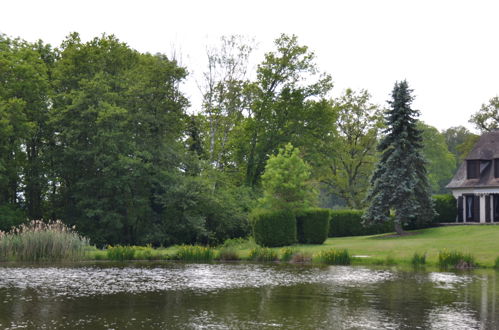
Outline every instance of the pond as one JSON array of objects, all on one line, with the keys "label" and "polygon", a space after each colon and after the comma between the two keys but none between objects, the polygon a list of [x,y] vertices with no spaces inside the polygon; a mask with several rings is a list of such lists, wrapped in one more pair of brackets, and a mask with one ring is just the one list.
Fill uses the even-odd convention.
[{"label": "pond", "polygon": [[379,329],[499,329],[499,276],[494,270],[477,270],[470,272],[413,271],[394,268],[376,268],[337,266],[326,267],[266,264],[198,264],[166,263],[160,264],[138,263],[119,265],[106,263],[59,267],[6,265],[0,265],[0,329],[124,329]]}]

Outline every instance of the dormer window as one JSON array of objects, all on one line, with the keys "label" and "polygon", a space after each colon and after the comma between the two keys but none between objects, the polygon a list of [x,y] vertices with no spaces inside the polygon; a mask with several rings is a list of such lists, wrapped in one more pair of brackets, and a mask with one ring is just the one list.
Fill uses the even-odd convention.
[{"label": "dormer window", "polygon": [[480,160],[467,160],[467,179],[475,179],[479,178],[480,174]]}]

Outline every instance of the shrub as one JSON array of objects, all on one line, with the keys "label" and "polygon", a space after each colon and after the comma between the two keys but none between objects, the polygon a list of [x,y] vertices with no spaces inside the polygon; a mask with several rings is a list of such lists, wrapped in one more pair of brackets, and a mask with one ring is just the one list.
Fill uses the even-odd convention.
[{"label": "shrub", "polygon": [[332,249],[330,250],[322,251],[315,255],[314,258],[317,262],[326,264],[335,265],[348,265],[351,263],[351,259],[348,250],[344,249],[340,250]]},{"label": "shrub", "polygon": [[185,261],[213,261],[215,253],[213,249],[209,247],[185,245],[180,246],[174,259]]},{"label": "shrub", "polygon": [[360,210],[330,210],[331,215],[329,231],[329,236],[332,237],[357,236],[380,234],[393,231],[393,223],[390,221],[386,223],[368,225],[364,226],[362,222],[362,218],[363,212]]},{"label": "shrub", "polygon": [[108,246],[106,250],[106,254],[108,259],[111,260],[121,261],[128,260],[133,260],[135,255],[135,251],[134,247],[130,246],[124,246],[119,245],[115,246]]},{"label": "shrub", "polygon": [[280,250],[280,256],[281,254],[280,260],[284,262],[287,262],[291,260],[296,251],[294,248],[290,247],[285,247]]},{"label": "shrub", "polygon": [[15,227],[20,225],[24,222],[26,218],[24,212],[15,206],[11,205],[0,205],[0,231],[8,231]]},{"label": "shrub", "polygon": [[274,247],[290,245],[296,243],[296,219],[292,211],[288,210],[269,210],[257,209],[250,216],[250,221],[253,227],[253,233],[256,243],[262,246],[270,247]]},{"label": "shrub", "polygon": [[55,261],[78,260],[83,258],[86,249],[89,245],[89,240],[81,236],[73,228],[69,228],[59,220],[56,221],[44,222],[40,220],[33,220],[27,224],[14,228],[9,233],[0,232],[0,260],[39,261]]},{"label": "shrub", "polygon": [[464,254],[458,251],[451,251],[445,250],[439,252],[438,261],[438,265],[442,268],[446,269],[450,267],[461,269],[465,269],[472,268],[476,265],[474,257],[470,254]]},{"label": "shrub", "polygon": [[299,243],[310,244],[322,244],[327,239],[329,231],[329,223],[331,214],[329,209],[313,208],[305,209],[297,212],[296,218],[297,224],[297,237]]},{"label": "shrub", "polygon": [[426,264],[426,253],[422,254],[420,254],[417,252],[415,252],[412,257],[411,262],[413,266],[420,266]]},{"label": "shrub", "polygon": [[437,214],[433,219],[432,223],[451,222],[456,222],[457,212],[456,199],[450,194],[442,194],[440,195],[434,195],[432,196]]},{"label": "shrub", "polygon": [[240,258],[238,254],[236,249],[232,247],[224,247],[220,249],[218,259],[221,260],[229,261],[232,260],[239,260]]},{"label": "shrub", "polygon": [[249,259],[251,260],[258,261],[274,261],[278,260],[278,256],[277,252],[269,248],[263,248],[259,247],[251,250],[249,255]]}]

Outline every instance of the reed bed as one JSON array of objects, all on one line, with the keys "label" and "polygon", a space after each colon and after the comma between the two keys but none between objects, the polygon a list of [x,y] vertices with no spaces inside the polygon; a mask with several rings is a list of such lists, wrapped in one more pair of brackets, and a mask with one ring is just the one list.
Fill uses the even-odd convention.
[{"label": "reed bed", "polygon": [[82,260],[86,250],[89,246],[89,240],[76,232],[74,227],[70,228],[59,220],[46,222],[39,220],[30,221],[32,222],[15,227],[10,232],[0,232],[0,260],[5,261],[71,261]]},{"label": "reed bed", "polygon": [[350,265],[351,261],[351,258],[347,249],[330,249],[330,250],[322,251],[316,254],[313,259],[317,262],[320,263],[332,265]]},{"label": "reed bed", "polygon": [[176,260],[189,261],[212,261],[215,256],[215,251],[213,248],[195,245],[194,246],[184,245],[179,247],[175,257]]},{"label": "reed bed", "polygon": [[263,247],[258,247],[252,249],[249,254],[249,259],[255,261],[276,261],[280,258],[278,258],[278,253],[272,249]]},{"label": "reed bed", "polygon": [[421,254],[417,252],[415,252],[412,257],[411,262],[413,266],[418,267],[426,264],[426,253]]},{"label": "reed bed", "polygon": [[465,254],[461,252],[457,251],[452,251],[444,250],[439,252],[438,259],[438,266],[445,269],[450,268],[464,269],[475,268],[476,264],[474,257],[470,254]]}]

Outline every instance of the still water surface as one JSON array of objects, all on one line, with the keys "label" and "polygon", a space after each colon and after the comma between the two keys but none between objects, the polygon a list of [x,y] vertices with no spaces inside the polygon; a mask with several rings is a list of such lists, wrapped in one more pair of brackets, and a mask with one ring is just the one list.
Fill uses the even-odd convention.
[{"label": "still water surface", "polygon": [[136,263],[123,265],[99,264],[83,266],[56,267],[0,265],[0,329],[215,329],[464,329],[499,329],[499,274],[491,270],[479,270],[471,272],[441,272],[337,266],[326,267],[308,266],[248,264],[189,264],[175,263],[153,264]]}]

